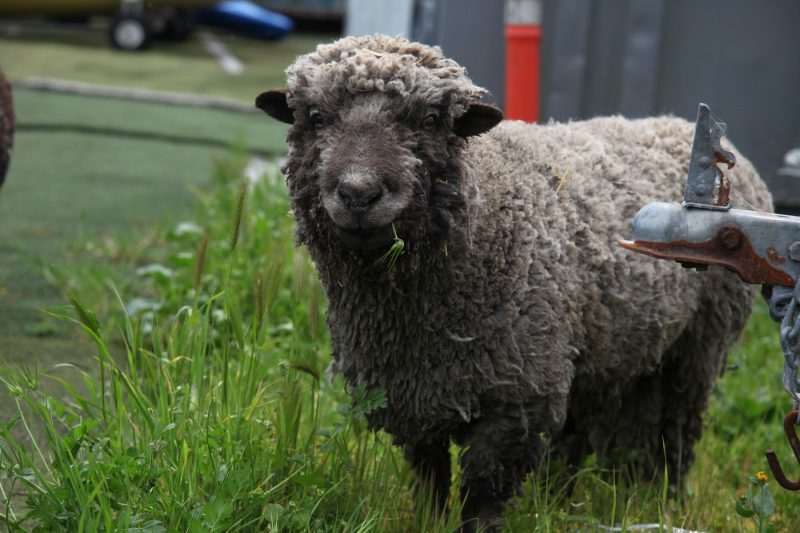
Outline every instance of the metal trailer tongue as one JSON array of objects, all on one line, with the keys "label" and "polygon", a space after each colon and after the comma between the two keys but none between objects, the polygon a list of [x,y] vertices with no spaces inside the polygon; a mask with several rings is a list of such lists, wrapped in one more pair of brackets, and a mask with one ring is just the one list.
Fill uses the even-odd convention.
[{"label": "metal trailer tongue", "polygon": [[[800,384],[797,377],[800,364],[800,249],[800,217],[781,215],[733,208],[731,199],[732,183],[721,167],[732,168],[736,163],[734,154],[722,148],[720,142],[726,131],[726,124],[712,115],[708,105],[700,103],[684,198],[681,205],[657,202],[642,207],[633,218],[632,240],[619,241],[620,247],[657,258],[676,261],[688,268],[703,270],[712,265],[724,267],[738,274],[745,282],[762,285],[762,293],[769,305],[771,318],[781,323],[780,334],[784,360],[783,385],[793,401],[793,410],[784,418],[784,430],[796,458],[800,464],[800,440],[796,432],[800,411]],[[800,480],[792,481],[786,477],[773,451],[768,450],[766,457],[777,482],[788,490],[800,490]]]}]

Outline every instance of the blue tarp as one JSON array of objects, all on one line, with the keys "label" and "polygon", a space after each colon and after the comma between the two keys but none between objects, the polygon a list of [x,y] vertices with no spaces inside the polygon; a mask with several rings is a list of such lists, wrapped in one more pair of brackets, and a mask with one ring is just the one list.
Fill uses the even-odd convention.
[{"label": "blue tarp", "polygon": [[252,2],[244,0],[225,0],[212,7],[198,9],[196,12],[197,22],[201,24],[228,29],[232,31],[254,37],[268,39],[280,39],[286,35],[294,29],[294,22],[289,18],[281,14],[270,11]]}]

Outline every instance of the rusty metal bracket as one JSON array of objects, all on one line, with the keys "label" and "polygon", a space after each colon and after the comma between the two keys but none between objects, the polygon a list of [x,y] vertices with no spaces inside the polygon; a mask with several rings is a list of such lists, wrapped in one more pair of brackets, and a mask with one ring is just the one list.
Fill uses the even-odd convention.
[{"label": "rusty metal bracket", "polygon": [[736,161],[734,154],[721,147],[721,138],[726,134],[727,128],[726,124],[713,116],[707,104],[699,104],[693,145],[683,203],[683,207],[694,207],[708,209],[728,210],[731,206],[730,199],[730,182],[718,165],[725,164],[730,169],[735,165]]},{"label": "rusty metal bracket", "polygon": [[681,206],[659,202],[649,204],[640,209],[633,219],[633,240],[618,242],[621,247],[658,258],[677,261],[685,266],[704,269],[709,265],[722,266],[735,272],[747,283],[793,287],[800,279],[800,218],[733,208],[730,200],[731,184],[719,167],[724,164],[731,168],[735,163],[735,156],[720,146],[721,137],[726,133],[726,124],[714,117],[707,105],[700,103],[684,199]]},{"label": "rusty metal bracket", "polygon": [[[786,476],[778,460],[774,450],[768,450],[765,455],[776,482],[782,487],[788,490],[796,491],[800,490],[800,479],[796,481],[789,480]],[[787,414],[784,420],[784,431],[796,459],[800,465],[800,439],[797,434],[796,427],[800,413],[798,410],[793,410]]]},{"label": "rusty metal bracket", "polygon": [[738,209],[724,211],[707,209],[683,208],[676,204],[657,202],[644,206],[633,218],[633,241],[619,241],[621,247],[658,258],[671,260],[692,266],[703,265],[723,266],[735,272],[747,283],[793,287],[800,278],[800,262],[791,259],[790,250],[800,235],[800,218]]}]

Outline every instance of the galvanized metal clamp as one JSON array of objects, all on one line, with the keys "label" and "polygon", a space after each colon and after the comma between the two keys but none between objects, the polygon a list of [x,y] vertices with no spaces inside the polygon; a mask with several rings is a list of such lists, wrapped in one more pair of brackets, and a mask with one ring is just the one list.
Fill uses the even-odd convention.
[{"label": "galvanized metal clamp", "polygon": [[735,272],[747,283],[794,287],[800,275],[800,218],[733,208],[730,199],[731,184],[720,168],[721,163],[731,168],[735,165],[735,155],[721,148],[720,141],[726,130],[726,125],[712,116],[708,105],[700,104],[686,188],[682,205],[657,202],[644,206],[633,218],[633,240],[618,243],[624,248],[658,258],[677,261],[688,267],[703,269],[710,265],[723,266]]},{"label": "galvanized metal clamp", "polygon": [[[796,217],[732,208],[730,180],[719,166],[726,165],[730,170],[735,164],[735,155],[722,148],[720,142],[726,131],[726,125],[711,114],[710,107],[700,103],[685,193],[682,205],[655,202],[640,209],[633,219],[633,241],[619,241],[621,247],[657,258],[677,261],[686,267],[704,270],[710,265],[722,266],[738,274],[745,282],[762,285],[762,293],[769,304],[771,317],[781,323],[781,345],[784,357],[783,386],[793,399],[793,410],[785,417],[784,430],[795,456],[800,464],[800,443],[795,430],[800,412],[800,383],[797,378],[800,367],[800,241],[800,217]],[[774,453],[771,449],[766,456],[777,482],[788,490],[800,490],[800,482],[787,479]]]}]

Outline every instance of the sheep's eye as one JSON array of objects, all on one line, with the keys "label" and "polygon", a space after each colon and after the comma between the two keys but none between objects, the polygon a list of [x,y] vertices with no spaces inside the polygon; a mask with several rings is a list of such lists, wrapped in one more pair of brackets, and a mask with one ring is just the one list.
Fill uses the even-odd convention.
[{"label": "sheep's eye", "polygon": [[323,121],[322,113],[320,111],[315,105],[309,109],[308,114],[308,118],[311,123],[316,125],[322,123]]},{"label": "sheep's eye", "polygon": [[438,125],[439,121],[439,114],[438,110],[432,109],[426,115],[422,123],[422,127],[425,131],[430,132],[434,131]]}]

